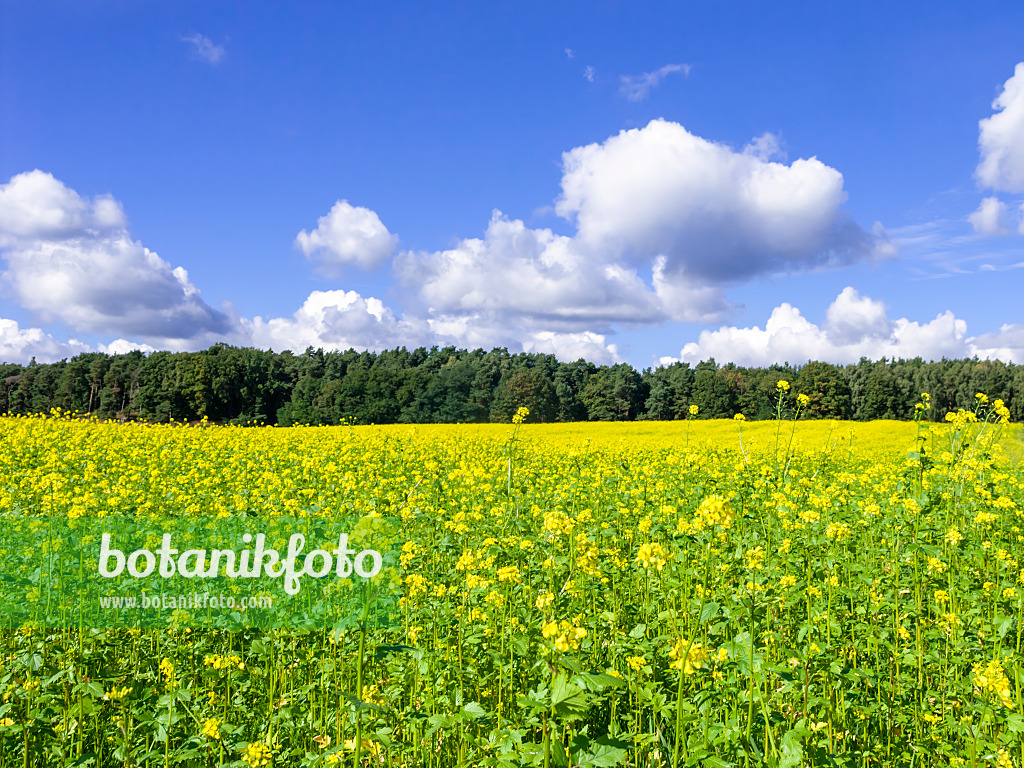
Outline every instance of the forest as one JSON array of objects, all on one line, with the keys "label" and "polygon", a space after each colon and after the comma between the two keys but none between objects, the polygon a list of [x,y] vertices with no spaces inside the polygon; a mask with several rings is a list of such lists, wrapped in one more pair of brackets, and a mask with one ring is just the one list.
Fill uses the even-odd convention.
[{"label": "forest", "polygon": [[854,420],[909,419],[921,392],[931,394],[930,419],[940,420],[948,410],[972,407],[977,391],[1005,401],[1014,422],[1024,419],[1024,366],[989,360],[866,360],[843,366],[814,361],[800,366],[742,367],[708,360],[694,365],[679,363],[638,371],[626,363],[602,366],[585,361],[560,362],[552,355],[433,347],[380,351],[327,351],[309,348],[299,355],[217,344],[199,352],[88,353],[50,364],[0,364],[0,414],[46,413],[55,408],[100,418],[157,422],[203,420],[232,424],[345,424],[508,422],[521,405],[530,409],[530,422],[684,419],[696,404],[699,418],[730,418],[739,412],[749,419],[774,418],[779,379],[791,383],[791,400],[800,392],[811,397],[803,416]]}]

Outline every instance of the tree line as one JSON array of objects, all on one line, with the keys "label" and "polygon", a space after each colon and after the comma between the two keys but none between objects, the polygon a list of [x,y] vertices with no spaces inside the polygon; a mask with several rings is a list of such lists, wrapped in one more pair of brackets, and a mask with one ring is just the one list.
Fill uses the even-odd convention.
[{"label": "tree line", "polygon": [[601,366],[586,361],[560,362],[552,355],[433,347],[375,352],[307,350],[299,355],[217,344],[201,352],[88,353],[50,364],[0,364],[0,413],[31,414],[58,408],[104,418],[158,422],[209,420],[217,423],[340,424],[508,422],[521,405],[530,409],[529,422],[685,419],[696,404],[699,418],[729,418],[740,412],[750,419],[774,418],[779,380],[791,382],[790,401],[798,392],[810,396],[806,417],[862,420],[909,419],[921,392],[931,394],[930,419],[940,420],[948,410],[972,406],[977,391],[1005,401],[1014,422],[1024,418],[1024,365],[974,359],[860,361],[843,367],[816,361],[801,366],[773,365],[766,368],[718,365],[713,359],[695,364],[679,363],[638,371],[625,363]]}]

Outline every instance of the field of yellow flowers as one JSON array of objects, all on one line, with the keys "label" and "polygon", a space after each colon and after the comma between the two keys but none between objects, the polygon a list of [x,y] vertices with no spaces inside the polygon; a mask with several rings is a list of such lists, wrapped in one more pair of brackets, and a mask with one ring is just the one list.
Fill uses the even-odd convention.
[{"label": "field of yellow flowers", "polygon": [[0,516],[320,516],[341,510],[362,520],[392,520],[389,546],[400,552],[399,572],[379,576],[400,585],[401,601],[391,623],[322,631],[201,629],[184,624],[161,630],[36,627],[7,628],[0,635],[0,768],[4,766],[779,766],[1024,766],[1022,630],[1024,492],[1019,425],[1002,425],[1000,405],[982,398],[940,424],[801,422],[796,396],[780,390],[778,420],[570,425],[532,425],[526,413],[514,425],[254,428],[97,423],[60,414],[0,420]]}]

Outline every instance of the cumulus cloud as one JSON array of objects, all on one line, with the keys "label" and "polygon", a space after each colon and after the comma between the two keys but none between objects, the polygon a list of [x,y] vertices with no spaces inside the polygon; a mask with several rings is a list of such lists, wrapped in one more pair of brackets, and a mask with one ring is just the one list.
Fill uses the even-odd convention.
[{"label": "cumulus cloud", "polygon": [[635,264],[665,256],[664,273],[668,279],[688,278],[698,284],[720,284],[766,274],[848,264],[886,254],[888,247],[883,231],[866,232],[838,207],[846,200],[842,174],[814,158],[797,160],[788,165],[763,159],[755,151],[739,152],[689,133],[680,124],[656,119],[643,128],[623,131],[601,143],[578,147],[563,154],[562,193],[556,204],[556,213],[577,223],[579,243],[592,251],[617,254]]},{"label": "cumulus cloud", "polygon": [[215,44],[210,38],[201,34],[197,33],[190,36],[181,38],[183,42],[187,42],[192,44],[194,54],[199,58],[211,64],[215,65],[221,61],[226,54],[226,49],[223,44],[219,45]]},{"label": "cumulus cloud", "polygon": [[126,339],[118,338],[107,344],[101,344],[97,345],[98,351],[111,355],[122,355],[134,351],[138,351],[147,354],[157,351],[155,347],[147,344],[135,342]]},{"label": "cumulus cloud", "polygon": [[310,232],[303,230],[296,237],[295,244],[315,266],[317,271],[329,277],[338,277],[347,266],[353,265],[368,270],[377,267],[393,255],[397,247],[398,237],[387,230],[376,213],[370,209],[351,205],[345,200],[339,200],[325,216],[319,218],[317,228]]},{"label": "cumulus cloud", "polygon": [[782,148],[782,144],[779,137],[769,132],[767,132],[754,139],[744,147],[743,153],[751,155],[763,161],[770,161],[774,159],[786,159],[786,154]]},{"label": "cumulus cloud", "polygon": [[268,347],[276,351],[291,350],[302,350],[309,346],[338,350],[351,348],[379,350],[403,345],[418,346],[425,338],[423,325],[398,320],[392,311],[376,298],[365,298],[355,291],[334,290],[330,291],[313,291],[292,317],[264,320],[260,315],[250,320],[240,320],[241,332],[248,343],[261,347]]},{"label": "cumulus cloud", "polygon": [[189,339],[203,333],[225,333],[231,326],[225,314],[208,307],[182,267],[175,268],[129,236],[121,206],[109,196],[87,200],[49,174],[38,170],[14,176],[8,183],[0,186],[0,248],[7,268],[3,273],[5,294],[46,320],[61,320],[77,331],[108,332],[169,340]]},{"label": "cumulus cloud", "polygon": [[58,240],[74,237],[82,233],[102,234],[124,227],[126,222],[120,205],[111,196],[98,196],[89,202],[58,181],[50,174],[36,170],[14,176],[7,184],[0,185],[0,247],[6,247],[23,240]]},{"label": "cumulus cloud", "polygon": [[[380,348],[437,343],[551,352],[561,359],[621,360],[613,337],[618,329],[677,321],[721,324],[733,308],[725,296],[728,284],[758,276],[844,264],[881,255],[889,248],[884,231],[865,232],[839,209],[846,197],[841,173],[814,158],[785,163],[778,138],[766,133],[738,151],[693,135],[677,124],[657,119],[650,124],[565,153],[557,213],[576,225],[570,235],[533,227],[495,211],[480,237],[462,239],[446,250],[397,252],[398,241],[375,212],[339,199],[312,229],[299,231],[294,243],[320,273],[334,277],[352,268],[375,269],[391,259],[395,277],[406,290],[401,318],[378,299],[350,291],[313,291],[293,316],[247,319],[208,307],[182,267],[175,268],[129,236],[122,207],[111,197],[85,198],[44,172],[21,174],[0,188],[0,239],[8,294],[44,318],[62,320],[74,329],[120,336],[110,349],[129,349],[132,340],[166,349],[194,348],[220,340],[280,349],[329,348]],[[888,332],[884,312],[869,299],[842,294],[829,330],[833,343],[852,344],[858,333],[873,338]],[[654,81],[678,69],[661,69]]]},{"label": "cumulus cloud", "polygon": [[88,347],[74,339],[64,342],[56,340],[49,334],[38,328],[21,328],[18,322],[10,319],[0,318],[0,363],[28,364],[34,357],[38,363],[49,363],[88,351]]},{"label": "cumulus cloud", "polygon": [[609,365],[622,362],[615,344],[608,344],[604,335],[589,332],[571,333],[537,332],[522,343],[524,351],[539,354],[552,354],[561,362],[573,362],[582,358],[599,365]]},{"label": "cumulus cloud", "polygon": [[637,102],[645,99],[651,90],[657,86],[666,76],[675,73],[689,74],[690,66],[685,64],[667,64],[654,71],[633,76],[625,75],[620,76],[620,93],[629,100]]},{"label": "cumulus cloud", "polygon": [[[574,360],[582,356],[595,361],[619,361],[616,345],[608,343],[602,330],[618,325],[658,323],[671,317],[662,293],[670,290],[665,286],[650,287],[633,268],[583,252],[573,238],[526,226],[522,220],[511,220],[495,210],[482,238],[461,239],[452,249],[434,252],[405,252],[396,257],[395,266],[400,280],[414,291],[420,314],[427,318],[431,335],[444,342],[470,347],[504,346],[554,354],[560,359]],[[720,296],[701,296],[701,309],[709,309]],[[697,311],[696,302],[688,310],[680,304],[679,312]]]},{"label": "cumulus cloud", "polygon": [[1004,324],[998,332],[980,335],[972,340],[972,346],[979,357],[1002,360],[1008,362],[1024,363],[1024,325],[1018,324]]},{"label": "cumulus cloud", "polygon": [[996,197],[986,197],[982,201],[978,209],[967,217],[976,233],[987,235],[1004,235],[1009,233],[1006,227],[1007,206]]},{"label": "cumulus cloud", "polygon": [[504,345],[512,334],[524,345],[548,343],[578,344],[577,334],[595,334],[605,360],[618,355],[606,337],[619,326],[658,324],[667,321],[718,323],[733,309],[724,292],[729,282],[775,272],[787,272],[881,256],[891,250],[883,231],[865,232],[838,210],[845,197],[841,173],[812,158],[787,165],[769,159],[781,154],[779,140],[771,134],[761,136],[739,152],[694,136],[677,124],[657,119],[642,129],[622,132],[602,143],[575,148],[565,154],[561,193],[555,211],[577,224],[574,235],[563,235],[494,213],[482,237],[462,239],[451,249],[433,252],[404,252],[395,257],[395,270],[402,283],[412,290],[433,332],[475,346]]},{"label": "cumulus cloud", "polygon": [[1002,90],[992,104],[995,113],[979,122],[979,149],[981,158],[975,174],[980,185],[998,191],[1014,193],[1024,192],[1024,61],[1016,65],[1013,76],[1004,83]]},{"label": "cumulus cloud", "polygon": [[862,297],[854,288],[847,286],[829,307],[826,314],[828,338],[835,344],[844,345],[854,344],[866,340],[886,339],[892,337],[893,325],[887,316],[884,304],[868,297]]},{"label": "cumulus cloud", "polygon": [[726,327],[700,333],[698,341],[684,345],[679,358],[663,357],[660,362],[667,364],[678,359],[693,363],[713,357],[719,362],[734,362],[741,365],[766,366],[775,363],[801,364],[813,359],[842,364],[853,363],[864,357],[874,360],[884,357],[938,359],[972,357],[997,357],[1005,361],[1024,361],[1024,326],[1004,326],[999,333],[967,338],[967,324],[947,310],[928,322],[912,321],[906,318],[888,319],[882,303],[859,295],[852,287],[846,287],[828,309],[825,324],[820,326],[811,322],[795,307],[788,303],[782,303],[774,309],[764,327]]},{"label": "cumulus cloud", "polygon": [[503,329],[514,328],[572,333],[598,330],[616,324],[656,324],[677,315],[691,319],[718,317],[727,309],[722,292],[714,288],[691,289],[667,281],[659,261],[649,273],[653,286],[648,286],[636,269],[580,248],[577,241],[545,229],[529,228],[519,219],[508,219],[496,210],[482,237],[460,241],[454,249],[429,253],[401,253],[394,262],[402,283],[417,290],[417,296],[432,317],[473,316],[476,324]]},{"label": "cumulus cloud", "polygon": [[495,210],[483,238],[462,239],[453,249],[438,252],[402,253],[395,262],[403,283],[418,290],[418,297],[433,314],[491,315],[500,326],[533,322],[548,326],[545,330],[580,331],[617,322],[651,323],[667,319],[656,294],[632,271],[619,264],[590,257],[581,252],[572,238],[555,234],[549,229],[531,229],[520,220],[510,220]]}]

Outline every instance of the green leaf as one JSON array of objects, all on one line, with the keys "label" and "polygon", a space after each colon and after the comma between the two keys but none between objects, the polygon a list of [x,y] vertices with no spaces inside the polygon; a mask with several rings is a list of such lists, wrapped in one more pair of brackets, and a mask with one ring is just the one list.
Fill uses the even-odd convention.
[{"label": "green leaf", "polygon": [[585,714],[589,706],[589,698],[583,689],[574,682],[568,680],[564,673],[558,673],[552,682],[551,701],[555,714],[565,718],[578,718]]},{"label": "green leaf", "polygon": [[699,620],[699,624],[702,625],[706,623],[717,616],[720,606],[717,602],[710,602],[704,606],[701,612]]},{"label": "green leaf", "polygon": [[625,742],[607,737],[599,737],[591,741],[585,753],[577,755],[578,766],[596,766],[602,768],[608,768],[619,764],[627,756],[629,745]]},{"label": "green leaf", "polygon": [[801,736],[795,731],[791,730],[784,735],[781,742],[781,757],[779,763],[779,768],[796,768],[803,763],[804,753],[801,743]]},{"label": "green leaf", "polygon": [[615,676],[604,673],[582,673],[573,677],[572,681],[586,690],[593,692],[600,692],[608,688],[617,688],[625,685],[625,681]]}]

